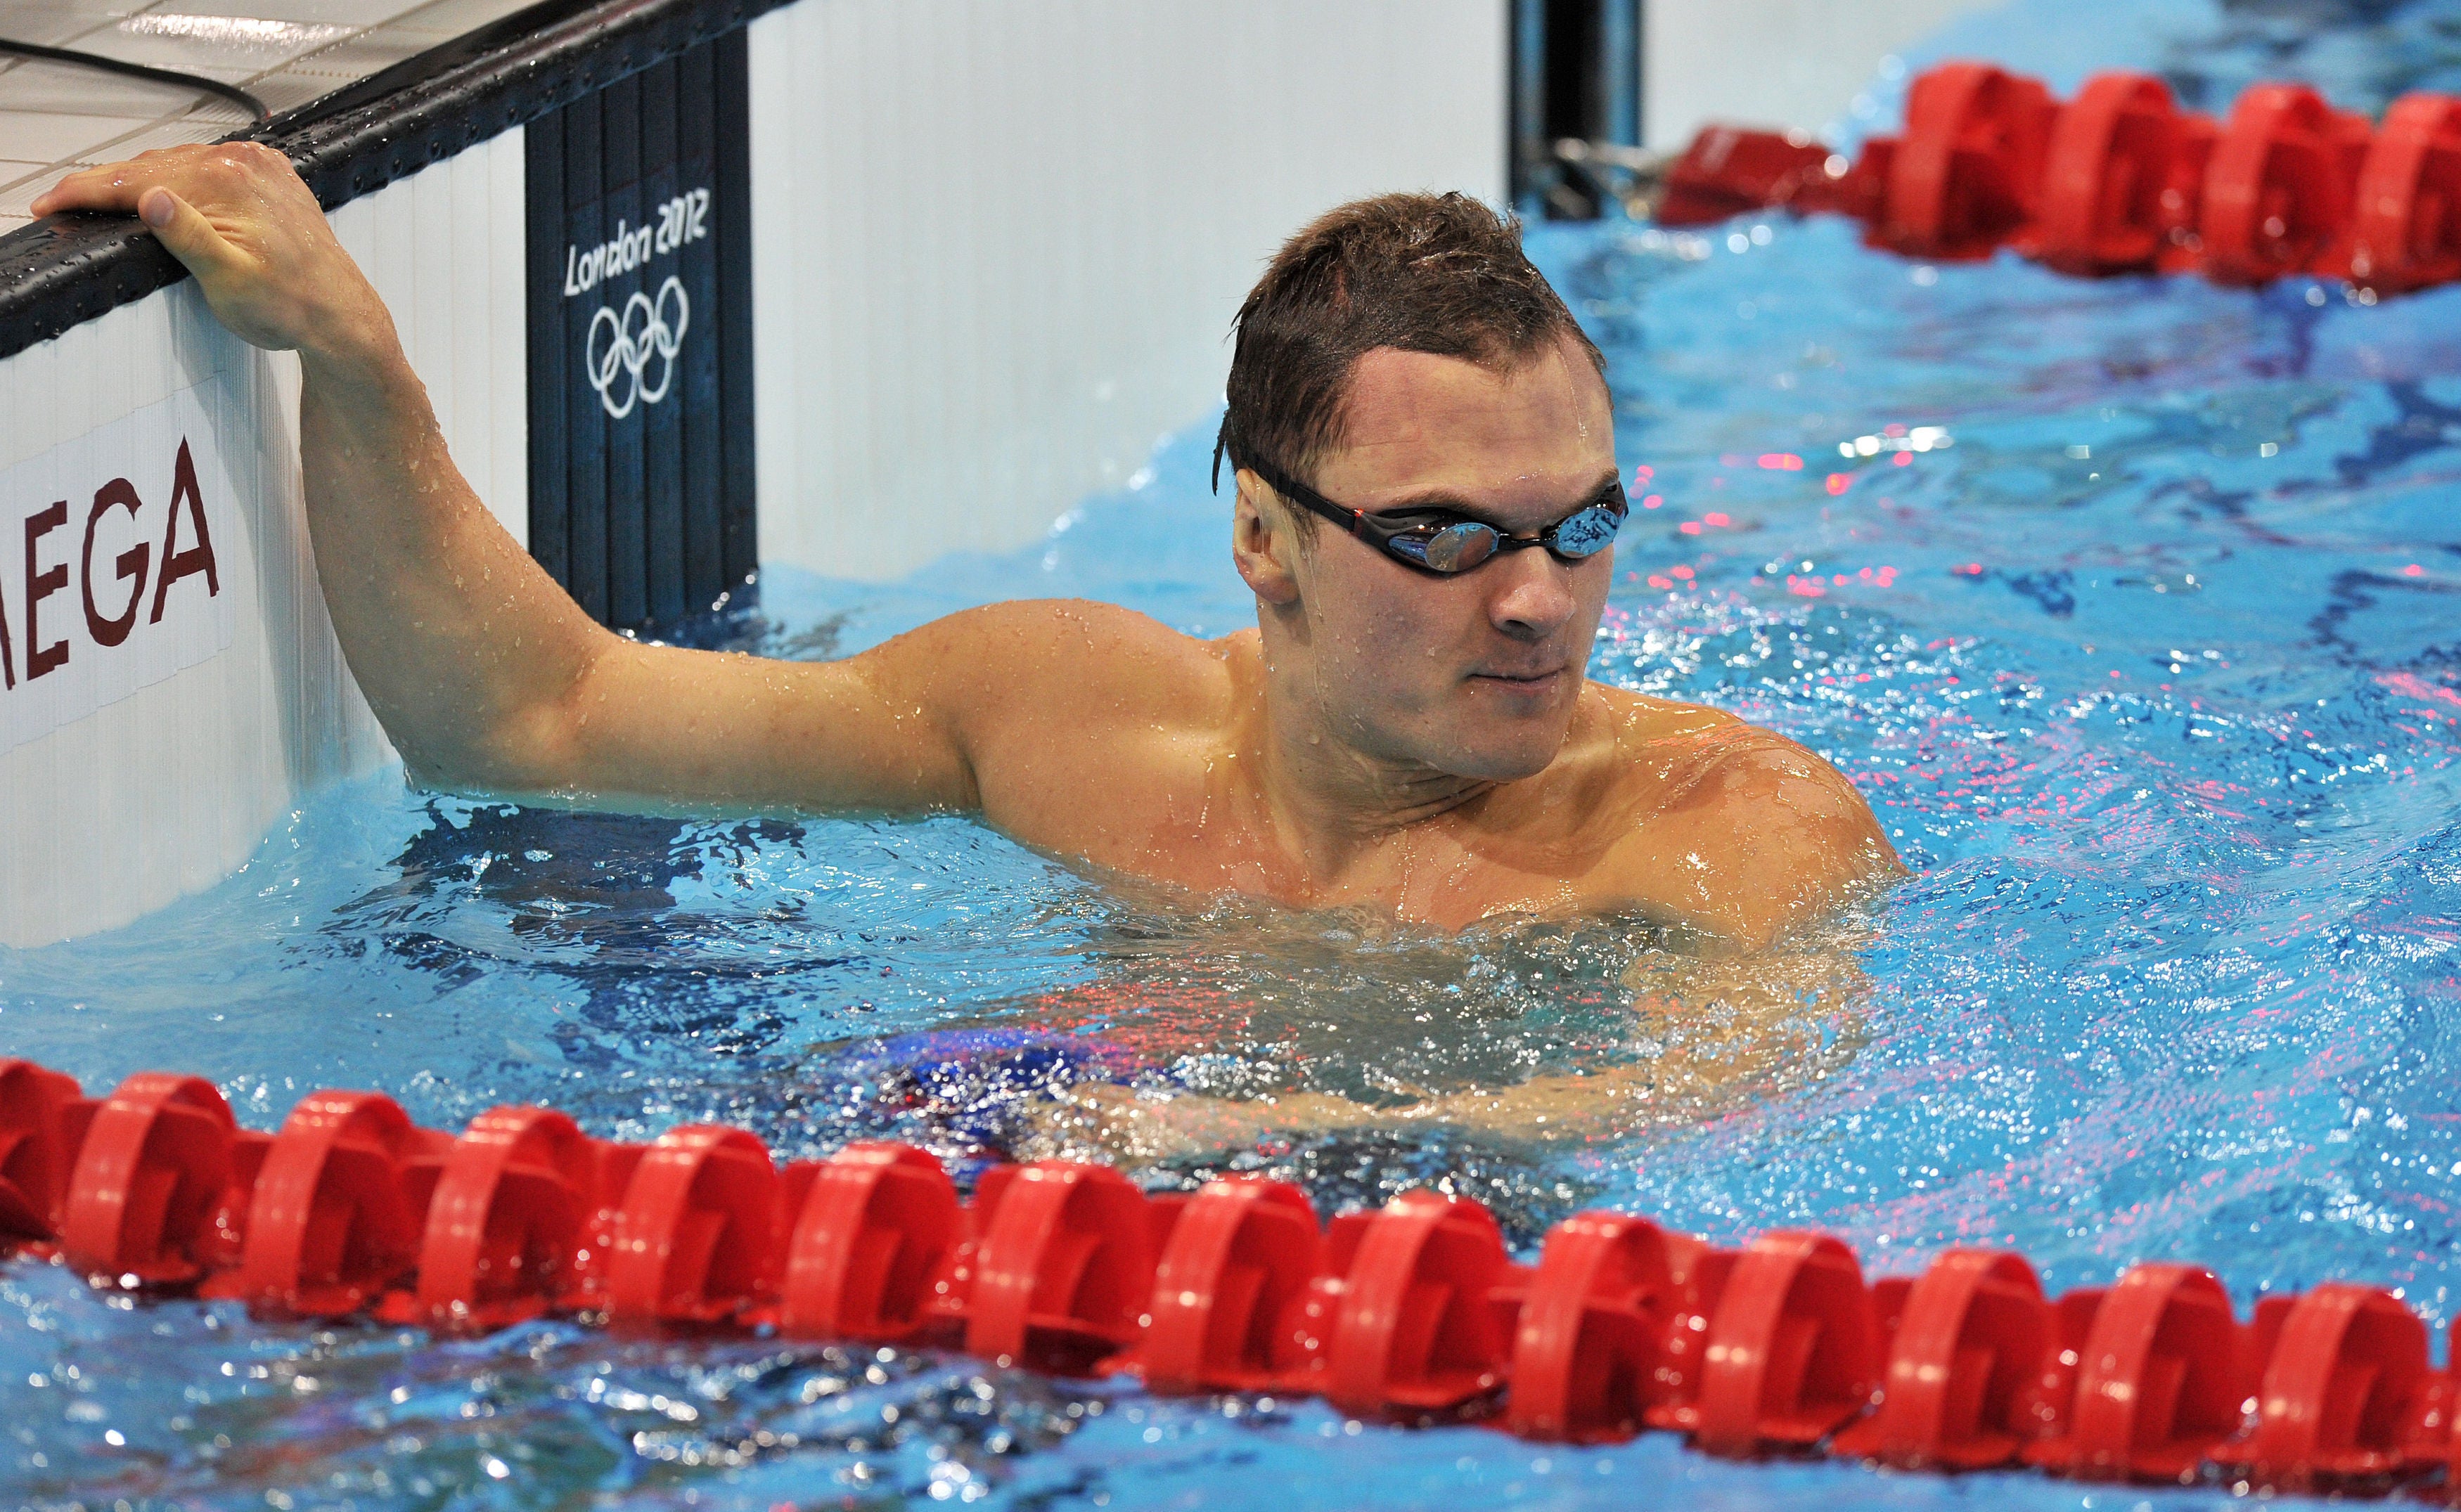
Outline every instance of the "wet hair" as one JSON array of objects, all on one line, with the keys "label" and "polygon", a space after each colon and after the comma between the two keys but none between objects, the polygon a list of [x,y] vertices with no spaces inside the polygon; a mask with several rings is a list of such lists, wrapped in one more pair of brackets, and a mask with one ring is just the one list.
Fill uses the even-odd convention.
[{"label": "wet hair", "polygon": [[[1459,192],[1389,194],[1346,203],[1319,217],[1285,243],[1237,312],[1225,416],[1214,452],[1215,484],[1226,454],[1235,469],[1258,459],[1302,479],[1343,437],[1348,387],[1358,359],[1378,347],[1449,356],[1509,371],[1571,337],[1603,374],[1605,359],[1522,249],[1520,223]],[[1303,535],[1314,517],[1297,514]]]}]

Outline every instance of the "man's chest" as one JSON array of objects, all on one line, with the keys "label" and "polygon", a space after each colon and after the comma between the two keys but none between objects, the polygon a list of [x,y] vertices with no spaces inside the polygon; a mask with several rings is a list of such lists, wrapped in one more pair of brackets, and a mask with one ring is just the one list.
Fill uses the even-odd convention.
[{"label": "man's chest", "polygon": [[1680,859],[1615,832],[1612,819],[1586,826],[1561,814],[1534,814],[1503,825],[1442,817],[1340,845],[1311,847],[1229,756],[1194,761],[1137,761],[1124,752],[1113,763],[1087,763],[1065,779],[986,796],[986,817],[1002,831],[1034,848],[1106,870],[1211,894],[1239,893],[1295,907],[1362,907],[1440,927],[1456,928],[1503,913],[1551,914],[1637,907],[1654,910],[1686,889]]}]

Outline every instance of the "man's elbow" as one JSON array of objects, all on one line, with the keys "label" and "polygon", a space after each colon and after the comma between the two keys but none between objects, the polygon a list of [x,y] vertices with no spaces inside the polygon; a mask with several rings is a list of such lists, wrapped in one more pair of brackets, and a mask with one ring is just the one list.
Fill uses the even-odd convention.
[{"label": "man's elbow", "polygon": [[605,701],[593,689],[598,671],[594,659],[584,663],[563,688],[533,688],[526,695],[503,698],[493,706],[455,710],[443,717],[416,721],[417,728],[398,731],[386,721],[412,779],[420,785],[447,791],[513,795],[573,795],[588,789],[592,712]]}]

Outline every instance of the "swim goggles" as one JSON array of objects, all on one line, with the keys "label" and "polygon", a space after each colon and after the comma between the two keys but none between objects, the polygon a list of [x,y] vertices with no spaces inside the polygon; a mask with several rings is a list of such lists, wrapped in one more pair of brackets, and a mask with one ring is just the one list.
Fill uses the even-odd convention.
[{"label": "swim goggles", "polygon": [[1345,526],[1354,536],[1370,541],[1407,566],[1445,576],[1472,570],[1504,551],[1542,546],[1562,562],[1576,564],[1612,545],[1630,507],[1619,479],[1594,502],[1569,515],[1534,536],[1512,536],[1480,521],[1417,518],[1399,522],[1337,504],[1258,458],[1244,463],[1284,499]]}]

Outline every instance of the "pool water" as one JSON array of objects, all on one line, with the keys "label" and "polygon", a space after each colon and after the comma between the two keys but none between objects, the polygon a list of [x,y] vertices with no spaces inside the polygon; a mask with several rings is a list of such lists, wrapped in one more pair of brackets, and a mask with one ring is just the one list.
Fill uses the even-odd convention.
[{"label": "pool water", "polygon": [[[1628,224],[1538,230],[1532,249],[1610,353],[1623,464],[1647,468],[1592,675],[1727,709],[1808,743],[1857,780],[1914,874],[1843,927],[1868,984],[1754,1047],[1715,1105],[1552,1142],[1450,1128],[1277,1136],[1145,1164],[1155,1188],[1248,1168],[1301,1180],[1328,1213],[1433,1181],[1493,1205],[1518,1246],[1582,1205],[1634,1210],[1727,1243],[1780,1224],[1835,1231],[1877,1272],[1911,1271],[1946,1244],[2014,1244],[2055,1289],[2108,1281],[2138,1258],[2209,1262],[2241,1303],[2340,1276],[2395,1287],[2441,1331],[2461,1305],[2461,288],[2366,307],[2301,280],[2252,294],[2184,279],[2074,282],[2010,261],[1930,268],[1860,248],[1845,224],[1768,222],[1678,238]],[[1500,924],[1459,936],[1102,885],[965,821],[698,820],[543,811],[406,792],[397,772],[316,796],[226,884],[110,937],[0,956],[0,1044],[103,1087],[142,1067],[204,1073],[261,1128],[315,1087],[378,1087],[441,1128],[506,1100],[550,1102],[610,1138],[711,1118],[750,1126],[786,1158],[877,1136],[922,1141],[964,1170],[1065,1144],[1049,1092],[1088,1078],[1234,1097],[1302,1087],[1377,1103],[1665,1055],[1698,1027],[1635,1019],[1632,988],[1682,945],[1631,919]],[[1351,1423],[1315,1402],[1151,1399],[1133,1389],[987,1372],[961,1358],[738,1341],[622,1341],[555,1323],[459,1342],[380,1328],[257,1324],[234,1307],[102,1299],[53,1267],[0,1267],[0,1494],[32,1506],[881,1506],[933,1500],[1018,1507],[1831,1505],[2204,1506],[2225,1491],[2096,1491],[2024,1474],[1951,1480],[1835,1464],[1724,1465],[1659,1436],[1607,1450],[1537,1447],[1473,1426],[1410,1432]],[[1083,595],[1127,603],[1198,635],[1251,623],[1204,473],[1212,422],[1201,419],[1119,495],[1087,501],[1028,552],[954,562],[886,588],[770,573],[757,604],[693,635],[781,655],[843,655],[951,608],[1008,596]],[[2346,106],[2438,78],[2453,7],[2205,8],[2173,4],[2116,13],[2089,65],[2158,65],[2224,99],[2257,69],[2319,79]],[[2021,5],[1941,44],[2022,61],[2037,47],[2077,64],[2076,6]]]}]

